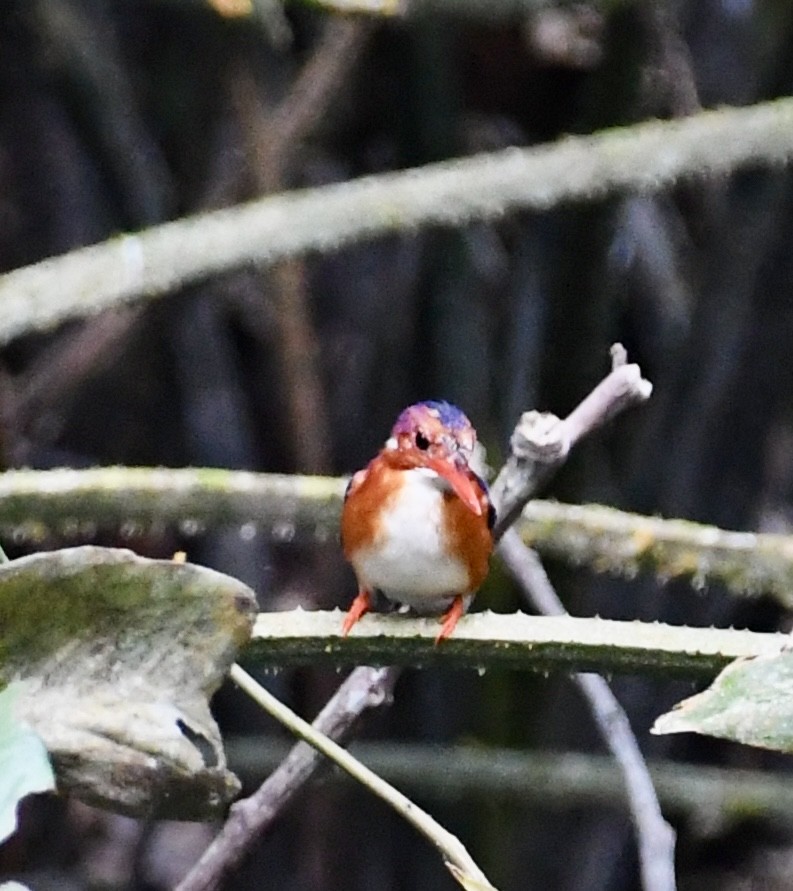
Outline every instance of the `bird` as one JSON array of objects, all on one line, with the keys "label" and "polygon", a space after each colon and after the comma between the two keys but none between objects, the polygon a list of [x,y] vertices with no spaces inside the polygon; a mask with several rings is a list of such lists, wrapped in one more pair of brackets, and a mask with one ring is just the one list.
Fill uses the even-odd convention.
[{"label": "bird", "polygon": [[449,637],[487,575],[493,544],[494,509],[485,483],[472,467],[477,433],[464,413],[450,402],[430,400],[412,404],[400,413],[383,448],[365,467],[354,474],[347,485],[341,517],[341,541],[345,559],[353,566],[359,590],[343,621],[342,636],[346,636],[359,619],[373,608],[375,591],[379,591],[389,600],[408,607],[420,615],[442,615],[436,644]]}]

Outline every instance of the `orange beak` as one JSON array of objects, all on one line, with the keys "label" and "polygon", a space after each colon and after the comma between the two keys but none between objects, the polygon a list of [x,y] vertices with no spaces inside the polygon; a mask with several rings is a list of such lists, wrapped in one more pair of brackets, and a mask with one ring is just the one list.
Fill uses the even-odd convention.
[{"label": "orange beak", "polygon": [[429,455],[424,464],[448,482],[454,492],[465,505],[469,509],[477,516],[483,515],[479,495],[472,481],[466,473],[460,469],[451,461]]}]

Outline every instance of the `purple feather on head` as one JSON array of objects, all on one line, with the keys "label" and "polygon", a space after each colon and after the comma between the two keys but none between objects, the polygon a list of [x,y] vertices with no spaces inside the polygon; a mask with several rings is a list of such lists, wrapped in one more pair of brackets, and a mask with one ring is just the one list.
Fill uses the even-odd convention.
[{"label": "purple feather on head", "polygon": [[392,435],[397,436],[401,433],[411,433],[424,424],[428,423],[430,427],[439,426],[453,432],[472,429],[471,423],[465,414],[457,407],[446,401],[427,400],[414,404],[403,410],[397,419],[392,430]]}]

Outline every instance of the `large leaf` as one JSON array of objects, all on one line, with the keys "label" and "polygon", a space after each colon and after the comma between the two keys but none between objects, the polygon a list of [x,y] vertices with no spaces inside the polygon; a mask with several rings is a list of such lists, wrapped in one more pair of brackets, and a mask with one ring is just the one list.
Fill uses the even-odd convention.
[{"label": "large leaf", "polygon": [[786,650],[777,655],[737,660],[724,669],[708,689],[679,703],[675,709],[657,718],[652,732],[658,734],[693,732],[785,752],[793,752],[793,652]]},{"label": "large leaf", "polygon": [[59,788],[92,803],[135,816],[147,815],[183,819],[209,819],[217,815],[240,787],[227,768],[219,732],[207,704],[250,634],[255,613],[254,592],[237,580],[195,565],[140,558],[128,550],[82,547],[37,554],[0,565],[0,681],[26,680],[15,710],[43,739],[55,765]]},{"label": "large leaf", "polygon": [[0,842],[16,831],[17,819],[17,807],[21,799],[30,794],[54,790],[55,780],[46,749],[40,738],[15,716],[15,701],[19,692],[19,685],[15,684],[0,692]]}]

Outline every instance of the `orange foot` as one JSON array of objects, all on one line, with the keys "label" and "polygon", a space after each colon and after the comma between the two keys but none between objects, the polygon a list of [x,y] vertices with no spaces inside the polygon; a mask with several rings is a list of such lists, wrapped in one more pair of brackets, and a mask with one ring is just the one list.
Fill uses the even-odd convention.
[{"label": "orange foot", "polygon": [[371,610],[372,606],[371,594],[368,590],[361,589],[351,605],[345,617],[342,627],[342,636],[346,637],[351,629],[365,613]]},{"label": "orange foot", "polygon": [[438,645],[442,640],[451,636],[459,620],[464,613],[464,605],[462,596],[458,595],[454,599],[450,607],[443,616],[443,624],[435,640],[435,645]]}]

